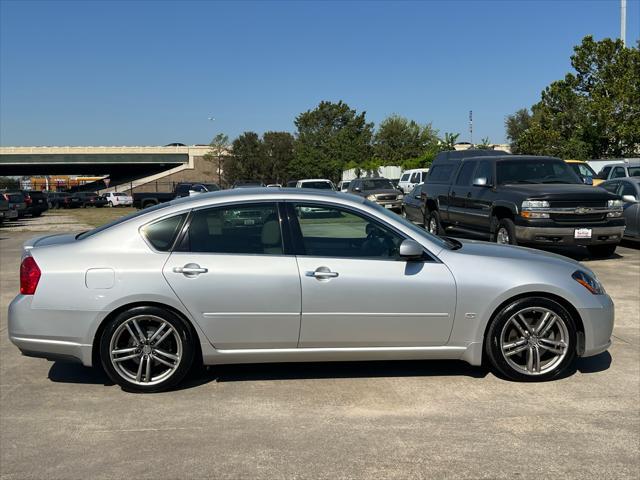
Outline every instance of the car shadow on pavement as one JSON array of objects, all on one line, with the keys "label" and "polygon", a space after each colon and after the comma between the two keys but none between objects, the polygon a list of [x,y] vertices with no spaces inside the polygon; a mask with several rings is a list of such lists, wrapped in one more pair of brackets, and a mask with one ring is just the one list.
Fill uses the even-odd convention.
[{"label": "car shadow on pavement", "polygon": [[52,382],[61,383],[85,384],[115,385],[108,377],[101,368],[91,367],[85,367],[79,363],[54,361],[49,371],[48,377]]},{"label": "car shadow on pavement", "polygon": [[464,362],[444,360],[406,361],[391,361],[293,363],[288,363],[221,365],[205,367],[203,372],[197,376],[189,378],[183,387],[187,388],[210,382],[258,381],[263,380],[294,380],[348,378],[416,377],[443,376],[466,376],[474,378],[483,378],[490,372],[485,368],[472,366]]},{"label": "car shadow on pavement", "polygon": [[[449,360],[397,361],[292,363],[273,363],[222,365],[194,368],[187,377],[175,390],[184,390],[201,386],[213,382],[233,382],[275,380],[297,380],[361,378],[462,376],[479,379],[486,377],[490,372],[490,368],[472,366],[462,361]],[[54,362],[49,371],[48,377],[52,382],[61,383],[102,385],[109,386],[115,385],[100,368],[83,366],[76,363]],[[569,378],[578,371],[583,374],[601,372],[608,369],[613,359],[607,351],[596,356],[578,359],[574,367],[559,378]]]}]

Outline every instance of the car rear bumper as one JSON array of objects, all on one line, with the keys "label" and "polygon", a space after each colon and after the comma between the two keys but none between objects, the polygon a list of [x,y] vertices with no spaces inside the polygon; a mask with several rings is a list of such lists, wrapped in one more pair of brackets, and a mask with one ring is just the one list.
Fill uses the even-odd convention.
[{"label": "car rear bumper", "polygon": [[515,225],[515,232],[516,238],[520,243],[535,244],[562,245],[590,245],[613,244],[619,243],[622,238],[625,228],[624,226],[585,227],[591,229],[592,233],[590,239],[586,238],[575,239],[575,231],[577,227],[551,227],[525,226]]},{"label": "car rear bumper", "polygon": [[8,335],[11,342],[18,347],[24,355],[52,360],[75,360],[86,366],[92,366],[92,327],[95,323],[88,317],[88,312],[72,311],[54,311],[31,308],[32,296],[17,295],[8,307]]}]

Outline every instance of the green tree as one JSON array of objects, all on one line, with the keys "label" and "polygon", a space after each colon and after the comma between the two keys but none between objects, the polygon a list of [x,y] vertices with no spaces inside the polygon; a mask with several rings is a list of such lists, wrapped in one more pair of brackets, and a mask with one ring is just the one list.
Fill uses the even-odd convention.
[{"label": "green tree", "polygon": [[422,126],[414,121],[395,115],[393,115],[383,120],[375,134],[373,148],[375,157],[380,161],[382,165],[401,165],[404,160],[419,157],[438,143],[437,133],[430,124]]},{"label": "green tree", "polygon": [[232,142],[232,151],[231,155],[226,156],[224,160],[224,173],[225,181],[229,184],[241,180],[254,180],[263,181],[268,174],[266,166],[264,150],[264,145],[257,133],[253,132],[245,132]]},{"label": "green tree", "polygon": [[601,41],[595,41],[588,35],[575,49],[570,61],[575,73],[568,73],[564,79],[554,82],[542,91],[541,100],[532,107],[532,114],[526,128],[509,131],[509,116],[507,120],[507,132],[516,153],[545,154],[578,159],[632,156],[640,152],[640,42],[637,47],[625,48],[620,40],[605,39]]},{"label": "green tree", "polygon": [[302,178],[321,177],[337,181],[341,176],[342,171],[347,164],[363,165],[371,159],[371,142],[373,134],[373,124],[366,121],[366,112],[359,113],[340,100],[337,104],[323,100],[315,109],[304,112],[297,116],[294,122],[297,128],[297,138],[295,144],[295,156],[290,165],[289,171],[292,178]]},{"label": "green tree", "polygon": [[485,137],[481,139],[481,143],[476,145],[476,148],[479,149],[491,149],[492,147],[489,137]]},{"label": "green tree", "polygon": [[525,130],[526,131],[531,125],[531,115],[528,109],[522,108],[517,111],[513,114],[506,117],[505,122],[506,136],[510,143],[512,153],[517,154],[521,153],[518,141]]},{"label": "green tree", "polygon": [[5,189],[9,189],[11,190],[20,188],[19,187],[19,182],[16,178],[3,176],[4,177],[0,177],[0,188]]},{"label": "green tree", "polygon": [[270,183],[277,183],[284,184],[289,177],[289,171],[290,165],[293,160],[295,151],[294,147],[295,139],[289,132],[266,132],[263,136],[263,151],[266,163],[265,167],[266,177]]},{"label": "green tree", "polygon": [[204,159],[212,164],[217,174],[217,181],[220,186],[222,183],[222,169],[223,159],[229,152],[229,137],[221,132],[214,137],[210,143],[211,150],[204,155]]},{"label": "green tree", "polygon": [[444,150],[453,150],[455,149],[455,145],[460,135],[460,133],[455,133],[455,134],[447,132],[446,131],[444,137],[441,141],[441,145]]}]

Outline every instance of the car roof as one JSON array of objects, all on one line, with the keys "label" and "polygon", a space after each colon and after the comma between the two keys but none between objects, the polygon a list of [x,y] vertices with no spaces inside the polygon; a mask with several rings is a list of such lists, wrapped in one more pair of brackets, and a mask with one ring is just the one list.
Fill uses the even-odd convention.
[{"label": "car roof", "polygon": [[640,159],[634,158],[630,159],[619,159],[624,161],[623,162],[613,163],[607,164],[603,166],[603,168],[607,167],[626,166],[640,166]]},{"label": "car roof", "polygon": [[317,182],[321,181],[324,182],[330,182],[331,184],[331,180],[327,179],[318,178],[314,178],[312,179],[306,179],[298,180],[298,183],[303,182]]},{"label": "car roof", "polygon": [[472,160],[511,160],[517,161],[536,160],[546,160],[563,161],[559,158],[550,156],[520,155],[514,155],[509,154],[505,155],[480,156],[470,157],[462,159],[464,162]]},{"label": "car roof", "polygon": [[601,185],[610,184],[616,182],[621,182],[619,181],[631,183],[640,184],[640,177],[635,176],[633,177],[621,177],[613,179],[608,180],[602,183]]}]

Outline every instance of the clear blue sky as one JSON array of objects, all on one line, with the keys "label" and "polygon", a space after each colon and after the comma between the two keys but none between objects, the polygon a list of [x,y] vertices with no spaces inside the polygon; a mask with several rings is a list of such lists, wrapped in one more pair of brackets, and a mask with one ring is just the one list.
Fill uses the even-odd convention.
[{"label": "clear blue sky", "polygon": [[[244,131],[294,130],[293,120],[298,113],[313,108],[320,100],[345,101],[377,124],[393,112],[446,131],[461,132],[460,140],[468,140],[468,110],[474,109],[474,140],[487,136],[494,142],[504,141],[504,116],[537,101],[542,88],[569,71],[569,55],[584,35],[593,34],[596,39],[619,36],[619,0],[583,1],[546,1],[290,2],[120,1],[104,2],[0,1],[0,145],[157,145],[171,142],[206,143],[219,131],[233,138]],[[640,1],[628,0],[628,40],[634,44],[640,36]]]}]

